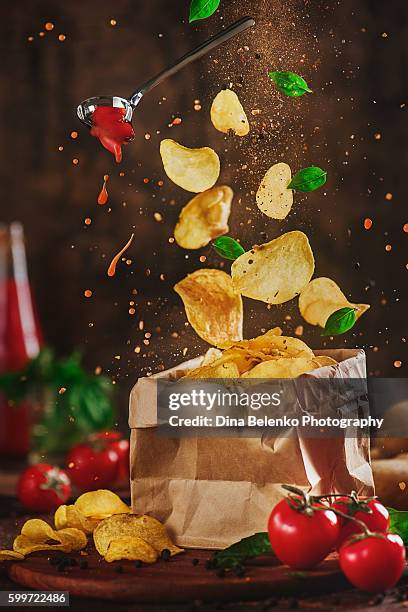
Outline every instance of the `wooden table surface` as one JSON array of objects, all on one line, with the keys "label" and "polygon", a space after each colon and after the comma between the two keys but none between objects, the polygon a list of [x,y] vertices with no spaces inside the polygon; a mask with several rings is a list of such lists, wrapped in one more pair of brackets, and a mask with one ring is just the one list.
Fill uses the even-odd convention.
[{"label": "wooden table surface", "polygon": [[[408,577],[404,577],[400,584],[398,590],[390,593],[384,598],[361,593],[354,589],[346,590],[342,589],[329,595],[301,597],[299,593],[294,592],[290,597],[286,597],[249,602],[223,602],[203,603],[199,601],[193,601],[187,604],[172,604],[164,602],[160,604],[143,604],[120,602],[114,604],[115,612],[123,612],[127,611],[136,612],[191,612],[195,610],[202,612],[208,612],[221,609],[233,612],[275,610],[286,610],[293,609],[329,611],[334,610],[372,610],[391,611],[408,609],[408,599],[404,601],[404,597],[408,592]],[[0,547],[8,547],[23,523],[28,517],[22,513],[15,499],[2,496],[0,500]],[[112,602],[96,599],[86,599],[79,597],[71,597],[70,608],[76,610],[90,612],[103,612],[112,609]],[[0,564],[0,590],[6,591],[27,590],[11,581],[8,577],[4,564]]]}]

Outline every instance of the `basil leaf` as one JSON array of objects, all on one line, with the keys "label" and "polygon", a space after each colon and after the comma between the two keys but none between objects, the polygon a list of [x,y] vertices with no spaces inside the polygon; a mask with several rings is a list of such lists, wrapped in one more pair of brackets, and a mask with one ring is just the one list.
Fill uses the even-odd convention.
[{"label": "basil leaf", "polygon": [[278,90],[285,95],[292,97],[298,97],[303,95],[306,93],[311,93],[312,91],[308,86],[305,80],[301,76],[289,71],[273,71],[268,73],[268,75],[275,84]]},{"label": "basil leaf", "polygon": [[215,12],[219,6],[221,0],[191,0],[189,20],[190,23],[197,20],[204,19],[211,16]]},{"label": "basil leaf", "polygon": [[387,509],[390,515],[390,524],[389,531],[400,536],[404,542],[405,546],[408,546],[408,511],[399,511],[388,507]]},{"label": "basil leaf", "polygon": [[246,252],[241,245],[234,239],[228,236],[221,236],[215,240],[212,244],[215,250],[220,256],[230,260],[234,260]]},{"label": "basil leaf", "polygon": [[344,333],[351,329],[354,325],[356,321],[356,309],[351,307],[345,307],[336,311],[329,316],[326,322],[325,327],[320,336],[330,336],[339,335]]},{"label": "basil leaf", "polygon": [[267,532],[260,532],[239,541],[230,546],[222,551],[216,552],[213,556],[213,561],[216,568],[231,568],[238,565],[241,565],[248,559],[256,557],[260,555],[272,553],[272,550]]},{"label": "basil leaf", "polygon": [[297,172],[292,179],[287,188],[290,189],[295,189],[302,192],[310,192],[320,187],[326,183],[327,172],[318,167],[312,166],[311,167],[305,168]]}]

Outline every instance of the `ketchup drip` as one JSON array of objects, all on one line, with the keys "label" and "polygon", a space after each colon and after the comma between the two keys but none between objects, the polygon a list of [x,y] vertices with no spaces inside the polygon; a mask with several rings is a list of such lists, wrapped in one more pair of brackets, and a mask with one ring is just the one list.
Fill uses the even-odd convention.
[{"label": "ketchup drip", "polygon": [[109,175],[104,175],[104,180],[103,185],[97,199],[97,203],[100,205],[104,205],[107,203],[108,199],[108,193],[106,185],[109,178]]},{"label": "ketchup drip", "polygon": [[99,139],[103,147],[115,155],[115,162],[119,163],[122,159],[122,153],[121,149],[122,145],[126,144],[135,137],[134,131],[131,123],[124,120],[126,110],[123,108],[107,106],[98,106],[92,114],[92,125],[90,133]]}]

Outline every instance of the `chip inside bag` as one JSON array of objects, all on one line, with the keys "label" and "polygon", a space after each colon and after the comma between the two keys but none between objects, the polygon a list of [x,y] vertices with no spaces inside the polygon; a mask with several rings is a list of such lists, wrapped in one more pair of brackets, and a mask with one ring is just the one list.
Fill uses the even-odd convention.
[{"label": "chip inside bag", "polygon": [[343,293],[339,287],[332,279],[324,277],[312,279],[301,292],[299,298],[299,309],[302,316],[310,325],[317,325],[324,328],[327,320],[331,314],[344,307],[356,308],[356,315],[357,319],[371,307],[367,304],[355,304],[350,302]]},{"label": "chip inside bag", "polygon": [[190,200],[180,213],[179,220],[174,231],[174,236],[178,245],[186,249],[198,249],[204,247],[213,239],[228,232],[228,221],[231,209],[231,204],[233,196],[233,192],[231,188],[227,186],[217,186],[198,194]]}]

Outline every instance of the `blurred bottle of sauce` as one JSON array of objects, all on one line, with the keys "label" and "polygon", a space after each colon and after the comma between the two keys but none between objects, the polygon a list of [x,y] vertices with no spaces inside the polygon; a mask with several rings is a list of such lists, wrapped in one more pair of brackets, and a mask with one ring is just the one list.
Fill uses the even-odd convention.
[{"label": "blurred bottle of sauce", "polygon": [[[23,227],[20,223],[14,222],[8,227],[4,225],[0,225],[0,372],[12,372],[24,368],[28,361],[37,356],[42,344],[42,336],[35,310],[32,293],[28,277]],[[23,401],[17,405],[10,402],[0,390],[0,456],[21,457],[29,453],[31,440],[31,407],[29,401]]]}]

